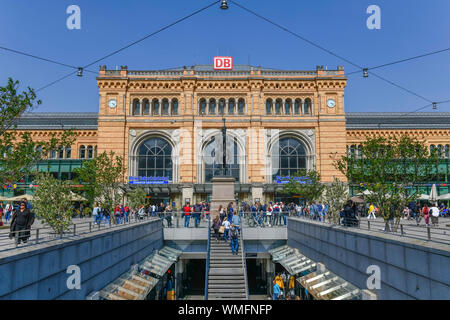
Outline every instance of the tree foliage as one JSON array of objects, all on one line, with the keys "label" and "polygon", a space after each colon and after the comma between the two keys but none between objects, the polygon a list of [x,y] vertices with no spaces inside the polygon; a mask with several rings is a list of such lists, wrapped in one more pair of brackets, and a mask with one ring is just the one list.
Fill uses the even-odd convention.
[{"label": "tree foliage", "polygon": [[428,148],[424,142],[414,137],[403,135],[398,137],[367,137],[355,154],[351,152],[334,161],[335,167],[346,176],[350,184],[359,185],[371,193],[365,197],[367,201],[372,203],[379,208],[379,212],[387,222],[392,216],[396,217],[398,222],[402,213],[402,207],[415,200],[419,195],[412,191],[412,186],[431,180],[433,175],[437,173],[437,166],[440,160],[435,150],[429,152]]},{"label": "tree foliage", "polygon": [[51,174],[45,173],[40,173],[37,177],[36,181],[38,185],[36,189],[33,201],[33,207],[37,212],[43,223],[47,223],[57,234],[61,234],[68,228],[71,223],[71,217],[73,213],[70,190],[67,184],[54,178]]},{"label": "tree foliage", "polygon": [[120,187],[125,173],[125,169],[122,156],[116,156],[112,150],[110,153],[104,152],[97,156],[97,158],[83,162],[82,167],[74,170],[78,175],[80,181],[84,184],[83,188],[90,203],[98,202],[102,207],[108,209],[112,215],[115,206],[121,202],[123,195],[123,191]]},{"label": "tree foliage", "polygon": [[339,180],[338,178],[334,177],[333,182],[330,184],[325,186],[325,191],[322,195],[322,200],[329,205],[328,215],[329,219],[334,223],[338,223],[339,219],[340,219],[339,214],[340,211],[344,206],[349,197],[348,192],[348,188],[347,184]]},{"label": "tree foliage", "polygon": [[321,175],[315,170],[308,170],[302,169],[292,176],[288,177],[288,182],[284,185],[282,193],[284,193],[297,195],[305,199],[306,202],[311,202],[319,199],[322,194],[325,187],[320,181]]},{"label": "tree foliage", "polygon": [[35,104],[39,105],[41,102],[37,97],[33,89],[30,88],[22,93],[18,93],[19,82],[9,78],[6,87],[0,87],[0,181],[7,183],[11,183],[19,180],[25,176],[31,174],[37,164],[49,154],[52,150],[56,150],[61,146],[70,146],[74,140],[74,134],[72,130],[66,130],[61,134],[53,133],[50,138],[43,141],[39,141],[33,140],[30,132],[21,132],[17,130],[16,121],[24,112],[32,110]]},{"label": "tree foliage", "polygon": [[130,207],[130,209],[135,209],[139,207],[141,205],[145,203],[147,193],[146,192],[140,185],[139,187],[135,188],[130,192],[127,195],[128,199],[128,203]]}]

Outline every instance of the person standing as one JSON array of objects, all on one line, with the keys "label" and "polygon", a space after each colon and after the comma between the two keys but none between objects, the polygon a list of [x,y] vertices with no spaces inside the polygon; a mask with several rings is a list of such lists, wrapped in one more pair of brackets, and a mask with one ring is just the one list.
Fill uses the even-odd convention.
[{"label": "person standing", "polygon": [[220,221],[223,222],[225,217],[226,217],[226,213],[223,207],[221,206],[223,205],[220,205],[218,210],[219,212]]},{"label": "person standing", "polygon": [[240,234],[240,226],[241,218],[240,216],[236,214],[236,212],[233,214],[232,223],[236,228],[239,234]]},{"label": "person standing", "polygon": [[0,204],[0,225],[3,225],[2,221],[4,213],[3,203],[1,201]]},{"label": "person standing", "polygon": [[376,219],[375,212],[375,208],[373,204],[371,203],[369,207],[368,214],[367,220],[368,219]]},{"label": "person standing", "polygon": [[427,205],[425,205],[423,210],[423,214],[426,226],[429,226],[429,223],[430,211]]},{"label": "person standing", "polygon": [[169,228],[172,227],[172,208],[170,204],[165,208],[165,218],[167,222],[167,225]]},{"label": "person standing", "polygon": [[234,224],[232,224],[230,230],[230,234],[231,244],[232,254],[238,255],[238,250],[239,246],[238,237],[239,237],[238,232]]},{"label": "person standing", "polygon": [[277,280],[273,280],[273,295],[272,299],[274,300],[278,300],[281,293],[281,290],[276,281]]},{"label": "person standing", "polygon": [[184,227],[189,227],[190,218],[191,214],[191,209],[188,201],[183,209],[185,221],[184,222]]},{"label": "person standing", "polygon": [[22,202],[19,207],[19,209],[14,213],[11,221],[10,232],[9,237],[10,239],[15,238],[15,243],[16,247],[22,242],[26,244],[30,236],[30,231],[31,227],[34,222],[34,214],[30,212],[30,210],[26,207],[26,203]]},{"label": "person standing", "polygon": [[227,242],[229,237],[229,232],[231,223],[229,222],[227,217],[224,217],[224,221],[222,222],[222,226],[224,226],[224,241]]},{"label": "person standing", "polygon": [[100,209],[98,203],[95,203],[95,205],[93,209],[94,223],[95,224],[99,224],[100,222]]},{"label": "person standing", "polygon": [[219,230],[221,225],[221,221],[219,217],[220,216],[216,216],[213,221],[212,227],[214,231],[214,234],[216,238],[216,242],[218,242],[220,237],[219,232]]},{"label": "person standing", "polygon": [[6,211],[5,218],[7,224],[10,219],[13,208],[12,203],[10,202],[6,205],[5,210]]},{"label": "person standing", "polygon": [[434,206],[430,208],[431,214],[432,226],[438,226],[438,220],[440,212],[439,208],[435,205]]}]

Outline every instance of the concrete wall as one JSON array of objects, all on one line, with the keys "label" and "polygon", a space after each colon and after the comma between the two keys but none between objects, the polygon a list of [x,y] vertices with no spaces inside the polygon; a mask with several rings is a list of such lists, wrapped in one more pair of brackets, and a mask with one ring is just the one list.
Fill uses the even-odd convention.
[{"label": "concrete wall", "polygon": [[[90,293],[101,289],[125,272],[133,265],[152,253],[155,249],[159,249],[163,246],[161,222],[156,220],[150,220],[137,224],[127,225],[109,230],[101,231],[75,239],[57,241],[50,244],[44,244],[18,250],[9,256],[0,258],[0,299],[72,299],[83,300]],[[81,290],[69,290],[66,283],[71,274],[66,274],[68,265],[76,265],[80,267],[81,273]]]},{"label": "concrete wall", "polygon": [[301,253],[313,260],[324,263],[329,270],[362,289],[367,289],[366,283],[369,276],[366,272],[368,265],[379,265],[381,272],[381,290],[372,290],[378,295],[378,299],[450,299],[450,245],[435,244],[431,242],[415,240],[385,234],[327,225],[319,223],[290,218],[288,224],[288,245],[299,249]]}]

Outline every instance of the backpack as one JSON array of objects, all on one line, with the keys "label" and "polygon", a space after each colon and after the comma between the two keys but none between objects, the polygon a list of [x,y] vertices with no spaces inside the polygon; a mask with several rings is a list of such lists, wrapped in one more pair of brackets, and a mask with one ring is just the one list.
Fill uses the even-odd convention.
[{"label": "backpack", "polygon": [[238,237],[238,233],[236,228],[232,228],[234,229],[230,229],[230,237],[233,239],[237,239]]}]

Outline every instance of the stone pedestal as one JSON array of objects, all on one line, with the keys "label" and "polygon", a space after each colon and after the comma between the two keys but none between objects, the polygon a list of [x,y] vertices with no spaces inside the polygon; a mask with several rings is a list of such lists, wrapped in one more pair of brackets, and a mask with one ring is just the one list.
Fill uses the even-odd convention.
[{"label": "stone pedestal", "polygon": [[226,209],[226,208],[231,201],[235,208],[235,179],[231,177],[214,177],[212,180],[212,194],[210,206],[211,217],[212,219],[219,214],[218,210],[220,205]]}]

